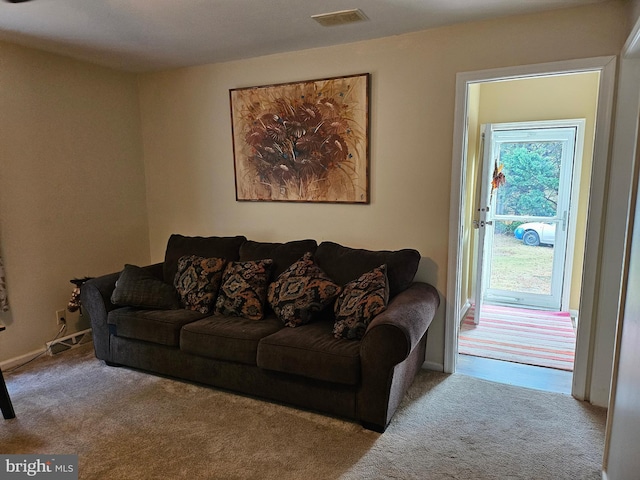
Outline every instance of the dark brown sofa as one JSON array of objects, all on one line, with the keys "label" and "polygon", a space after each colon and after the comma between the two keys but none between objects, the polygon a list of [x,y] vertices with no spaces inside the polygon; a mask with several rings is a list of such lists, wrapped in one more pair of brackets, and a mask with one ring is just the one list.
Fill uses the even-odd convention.
[{"label": "dark brown sofa", "polygon": [[110,365],[131,367],[269,399],[360,421],[367,428],[383,432],[424,361],[427,331],[439,305],[439,295],[432,285],[413,281],[421,257],[417,251],[407,249],[393,252],[352,249],[330,242],[317,243],[313,240],[302,240],[279,244],[249,241],[244,237],[189,237],[173,234],[168,243],[164,262],[143,268],[170,285],[176,272],[178,259],[185,254],[245,261],[269,258],[273,260],[272,281],[306,252],[312,252],[316,263],[340,286],[385,263],[389,282],[389,302],[387,308],[373,319],[360,341],[333,337],[333,310],[327,307],[315,321],[295,328],[286,327],[271,311],[260,321],[233,316],[213,315],[180,308],[157,310],[114,305],[110,300],[120,272],[93,279],[81,286],[81,302],[90,318],[96,356]]}]

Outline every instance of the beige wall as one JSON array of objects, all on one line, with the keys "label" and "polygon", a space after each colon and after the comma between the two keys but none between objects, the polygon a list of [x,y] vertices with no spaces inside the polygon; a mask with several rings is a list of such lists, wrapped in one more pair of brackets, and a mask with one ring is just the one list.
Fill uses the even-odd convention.
[{"label": "beige wall", "polygon": [[[135,76],[0,42],[0,249],[5,264],[11,309],[9,313],[0,313],[0,319],[8,328],[0,334],[0,361],[16,358],[40,349],[57,334],[55,311],[66,307],[73,286],[69,282],[70,278],[107,273],[121,268],[124,262],[145,263],[149,261],[148,231],[139,119],[137,83]],[[69,333],[89,326],[76,315],[70,315]]]},{"label": "beige wall", "polygon": [[[580,180],[580,194],[577,209],[573,213],[577,218],[575,247],[573,253],[573,263],[572,280],[569,309],[578,310],[579,306],[590,185],[599,77],[599,72],[571,75],[485,83],[472,86],[478,90],[478,114],[470,117],[469,126],[470,132],[469,151],[476,150],[479,145],[472,143],[471,131],[475,131],[483,124],[549,120],[576,119],[585,119],[585,129],[583,155],[579,166],[581,171]],[[470,169],[469,177],[475,178],[475,169]],[[468,271],[473,274],[475,267],[472,263]],[[475,166],[477,162],[469,162],[469,166]],[[466,224],[470,228],[471,220]],[[467,294],[471,295],[470,288]]]},{"label": "beige wall", "polygon": [[[255,240],[282,241],[307,237],[332,240],[355,247],[376,248],[415,247],[425,256],[417,278],[433,283],[443,294],[446,286],[455,76],[457,72],[614,54],[618,54],[627,33],[618,27],[626,21],[627,8],[621,1],[545,13],[466,24],[354,44],[275,55],[240,61],[140,75],[140,94],[152,261],[161,260],[170,233],[228,235],[242,233]],[[372,73],[371,118],[371,205],[336,205],[235,202],[228,90],[234,88],[364,72]],[[428,363],[442,366],[444,341],[444,301],[429,334]]]}]

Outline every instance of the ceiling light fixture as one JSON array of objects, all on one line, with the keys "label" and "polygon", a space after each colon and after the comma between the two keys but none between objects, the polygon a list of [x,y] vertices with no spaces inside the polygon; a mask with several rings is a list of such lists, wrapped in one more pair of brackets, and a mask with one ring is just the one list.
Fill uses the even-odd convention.
[{"label": "ceiling light fixture", "polygon": [[346,10],[327,13],[315,15],[310,16],[321,25],[327,27],[347,24],[365,20],[368,20],[365,14],[359,9],[352,9],[350,10]]}]

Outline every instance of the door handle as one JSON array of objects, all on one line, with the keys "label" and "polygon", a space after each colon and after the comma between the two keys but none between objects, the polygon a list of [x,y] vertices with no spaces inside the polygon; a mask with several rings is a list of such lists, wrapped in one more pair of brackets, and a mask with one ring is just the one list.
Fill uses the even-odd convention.
[{"label": "door handle", "polygon": [[475,220],[473,220],[473,225],[474,229],[484,228],[484,227],[488,225],[492,225],[494,223],[491,221],[487,221],[479,220],[481,221]]}]

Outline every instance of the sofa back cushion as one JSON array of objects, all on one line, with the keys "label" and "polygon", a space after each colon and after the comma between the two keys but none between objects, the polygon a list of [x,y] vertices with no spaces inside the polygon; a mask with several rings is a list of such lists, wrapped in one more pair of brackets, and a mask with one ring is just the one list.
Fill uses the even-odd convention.
[{"label": "sofa back cushion", "polygon": [[111,297],[111,301],[114,305],[153,309],[176,309],[180,308],[179,298],[175,288],[159,279],[147,269],[133,265],[126,264],[117,281]]},{"label": "sofa back cushion", "polygon": [[375,251],[345,247],[333,242],[324,241],[318,246],[315,256],[315,260],[319,267],[335,281],[342,286],[381,265],[386,264],[389,284],[389,298],[393,297],[407,288],[412,282],[417,271],[420,260],[420,253],[413,249],[404,249],[396,251],[389,251],[385,250]]},{"label": "sofa back cushion", "polygon": [[292,241],[285,243],[280,243],[258,242],[249,240],[243,243],[240,248],[240,261],[252,261],[266,259],[272,259],[273,263],[271,273],[271,278],[275,279],[291,265],[301,258],[306,252],[315,253],[317,246],[316,240],[307,239],[303,240]]},{"label": "sofa back cushion", "polygon": [[246,241],[246,237],[242,236],[228,237],[189,237],[177,234],[173,234],[169,239],[167,246],[163,268],[163,276],[166,283],[173,284],[178,266],[178,260],[185,255],[195,255],[206,258],[215,257],[222,258],[228,261],[237,261],[239,257],[239,250],[241,245]]}]

